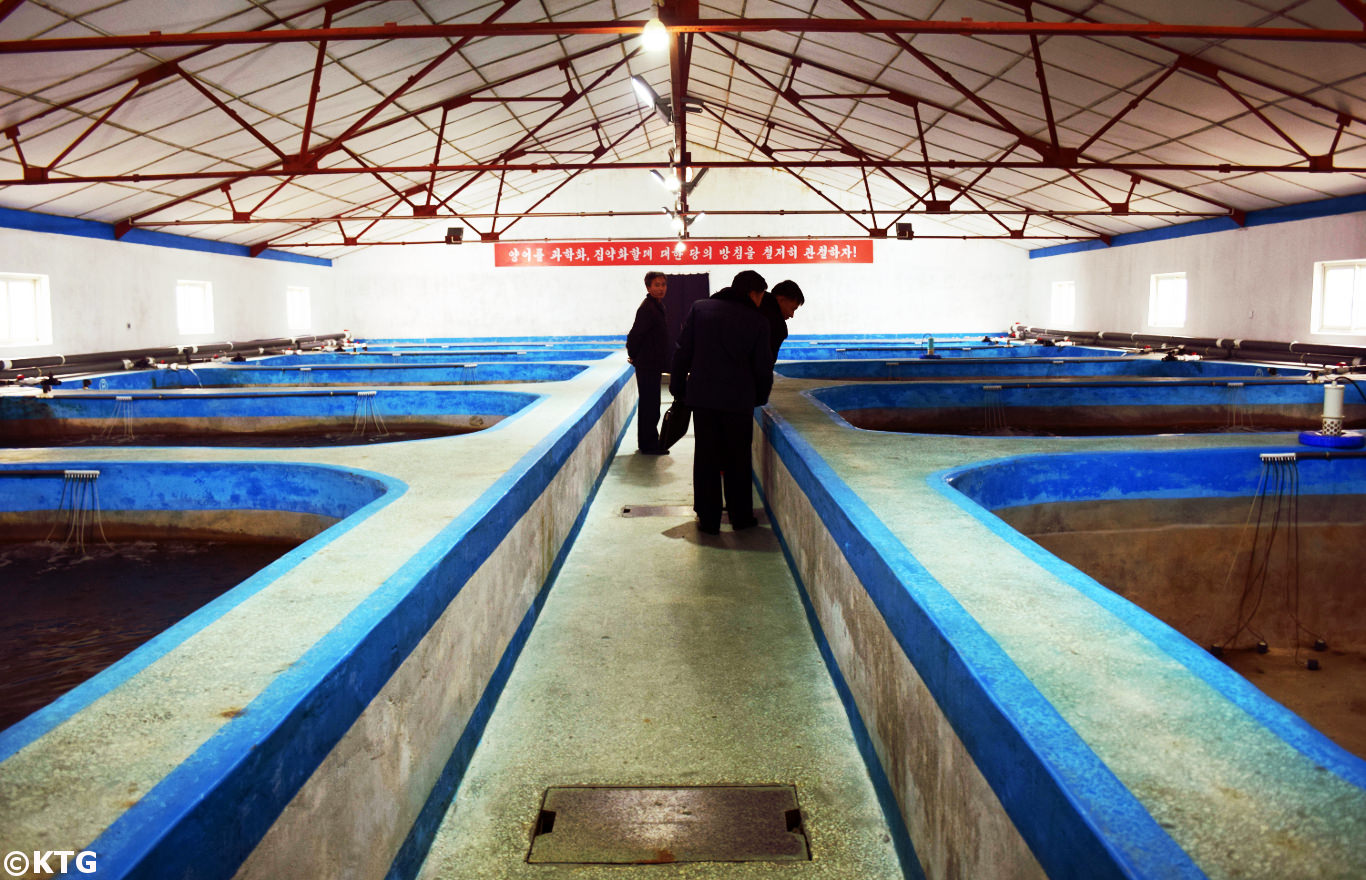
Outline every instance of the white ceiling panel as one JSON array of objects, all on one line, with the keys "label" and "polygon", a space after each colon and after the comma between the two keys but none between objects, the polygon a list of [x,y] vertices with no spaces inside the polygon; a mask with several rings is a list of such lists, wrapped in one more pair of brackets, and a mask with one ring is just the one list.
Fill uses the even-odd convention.
[{"label": "white ceiling panel", "polygon": [[[411,0],[365,0],[337,9],[326,48],[307,160],[297,165],[318,51],[317,42],[270,42],[293,27],[321,28],[324,14],[305,0],[202,0],[174,5],[158,0],[27,0],[0,20],[0,39],[92,38],[87,50],[0,52],[0,128],[19,137],[0,137],[0,205],[104,220],[229,220],[231,208],[254,211],[284,177],[247,178],[231,185],[232,207],[219,187],[230,177],[184,178],[184,174],[275,166],[288,154],[292,181],[255,214],[263,223],[178,226],[180,233],[237,242],[312,242],[303,252],[326,257],[351,251],[334,219],[306,228],[265,221],[392,212],[383,222],[343,221],[363,245],[432,238],[454,218],[419,219],[395,192],[428,182],[431,172],[393,170],[432,162],[444,103],[450,101],[439,158],[449,164],[491,163],[519,145],[515,163],[541,172],[437,173],[438,189],[460,213],[501,212],[498,220],[469,221],[477,230],[508,229],[510,239],[554,226],[516,217],[550,193],[598,148],[647,121],[599,162],[664,161],[681,130],[638,107],[627,77],[639,73],[667,98],[676,71],[686,66],[688,95],[708,110],[687,116],[687,149],[695,156],[769,163],[755,142],[774,147],[773,161],[803,163],[801,176],[827,199],[855,208],[901,209],[927,188],[922,170],[839,167],[841,142],[882,162],[1015,162],[1023,167],[935,169],[931,174],[966,187],[953,206],[1065,212],[1054,220],[1030,219],[1028,231],[1081,238],[1183,222],[1182,216],[1064,216],[1127,196],[1129,173],[1086,168],[1088,161],[1153,163],[1132,197],[1134,207],[1192,212],[1243,210],[1366,191],[1363,172],[1308,173],[1307,161],[1249,105],[1311,154],[1325,153],[1337,138],[1336,168],[1363,168],[1366,158],[1366,46],[1283,40],[1042,36],[1037,40],[1051,100],[1045,109],[1031,41],[1027,36],[833,32],[815,29],[697,34],[679,39],[680,58],[641,53],[634,37],[576,31],[576,23],[644,18],[651,0],[518,0],[479,36],[405,34],[404,28],[447,22],[478,24],[497,14],[503,0],[456,4]],[[1097,21],[1243,27],[1359,28],[1361,24],[1334,0],[1053,0],[1031,6],[1035,19],[1064,24]],[[705,18],[858,19],[860,9],[881,18],[1021,22],[1021,4],[997,0],[703,0]],[[227,113],[178,76],[151,83],[103,123],[95,122],[131,85],[119,82],[155,70],[162,59],[175,59],[233,112]],[[933,215],[941,228],[994,237],[1022,222],[1020,215]],[[1061,148],[1078,147],[1104,128],[1073,175],[1061,170],[1071,154],[1051,152],[1046,110],[1052,111]],[[50,163],[89,128],[89,135],[52,169],[52,183],[20,183],[19,148],[31,167]],[[204,34],[200,45],[131,48],[129,38],[153,32]],[[1131,109],[1125,108],[1182,53],[1196,60]],[[345,28],[395,23],[391,39],[350,39]],[[507,24],[550,23],[555,34],[510,35]],[[310,174],[310,162],[320,168],[372,167],[367,175]],[[456,43],[458,51],[416,83],[409,78]],[[706,207],[726,211],[731,190],[710,187]],[[532,99],[588,88],[571,106]],[[792,221],[754,215],[748,225],[791,230]],[[1186,170],[1185,165],[1227,163],[1225,174]],[[255,31],[261,37],[232,43],[215,34]],[[1036,248],[1053,240],[1010,239],[1012,246]],[[1022,132],[1038,145],[1014,149]],[[131,175],[172,177],[133,183]],[[906,218],[932,223],[918,208]],[[678,0],[661,0],[666,15]]]}]

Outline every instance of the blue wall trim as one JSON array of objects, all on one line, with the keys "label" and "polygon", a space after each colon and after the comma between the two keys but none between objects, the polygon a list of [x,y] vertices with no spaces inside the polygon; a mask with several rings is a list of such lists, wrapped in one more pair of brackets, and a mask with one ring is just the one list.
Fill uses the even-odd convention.
[{"label": "blue wall trim", "polygon": [[1204,874],[1068,724],[987,633],[925,569],[799,433],[773,411],[767,410],[769,439],[836,542],[895,637],[1047,875],[1054,879],[1096,880],[1142,876],[1202,879]]},{"label": "blue wall trim", "polygon": [[[102,222],[0,207],[0,228],[10,228],[50,234],[57,234],[220,254],[251,258],[250,249],[246,246],[144,229],[132,229],[121,239],[115,238],[114,225]],[[283,251],[268,249],[259,254],[258,258],[326,267],[331,267],[331,260]]]},{"label": "blue wall trim", "polygon": [[[815,642],[842,703],[857,747],[867,770],[891,836],[905,880],[925,880],[925,875],[895,795],[857,704],[826,637],[804,581],[780,526],[756,475],[755,483],[759,491],[773,531],[778,540],[795,583]],[[766,430],[766,436],[771,440],[771,431]]]},{"label": "blue wall trim", "polygon": [[100,853],[100,868],[112,878],[229,880],[296,794],[440,616],[449,603],[535,501],[613,401],[632,372],[625,368],[500,477],[472,504],[258,696],[87,847]]},{"label": "blue wall trim", "polygon": [[[1035,249],[1029,252],[1030,260],[1072,253],[1130,245],[1238,229],[1239,225],[1231,218],[1220,217],[1113,236],[1108,247],[1104,242],[1092,240]],[[1366,194],[1357,194],[1248,212],[1244,224],[1249,227],[1366,211]]]}]

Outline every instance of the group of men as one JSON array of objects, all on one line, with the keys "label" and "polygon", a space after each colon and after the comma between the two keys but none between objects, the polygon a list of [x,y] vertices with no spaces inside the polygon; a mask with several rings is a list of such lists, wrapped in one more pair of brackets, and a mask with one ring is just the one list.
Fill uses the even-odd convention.
[{"label": "group of men", "polygon": [[627,355],[635,368],[639,398],[637,429],[639,453],[650,455],[668,454],[658,435],[662,374],[669,371],[671,396],[691,409],[695,442],[693,473],[698,530],[718,535],[723,508],[729,512],[732,529],[741,530],[758,524],[752,509],[751,452],[754,407],[768,403],[778,351],[787,334],[786,322],[805,301],[797,283],[783,280],[769,292],[765,279],[752,269],[738,272],[729,287],[694,303],[680,331],[677,344],[671,348],[663,300],[667,292],[667,276],[657,271],[645,275],[646,294],[627,338]]}]

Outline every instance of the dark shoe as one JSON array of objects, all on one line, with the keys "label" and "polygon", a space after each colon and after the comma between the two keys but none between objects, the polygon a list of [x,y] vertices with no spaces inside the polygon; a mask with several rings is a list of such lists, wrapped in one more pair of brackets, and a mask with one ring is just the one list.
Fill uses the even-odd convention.
[{"label": "dark shoe", "polygon": [[720,531],[719,523],[712,524],[699,521],[697,525],[698,531],[710,535],[719,535]]},{"label": "dark shoe", "polygon": [[650,455],[670,455],[669,449],[657,448],[656,449],[646,450],[641,450],[641,454]]},{"label": "dark shoe", "polygon": [[756,517],[751,516],[749,518],[737,521],[732,521],[732,530],[737,531],[751,528],[757,526],[759,521]]}]

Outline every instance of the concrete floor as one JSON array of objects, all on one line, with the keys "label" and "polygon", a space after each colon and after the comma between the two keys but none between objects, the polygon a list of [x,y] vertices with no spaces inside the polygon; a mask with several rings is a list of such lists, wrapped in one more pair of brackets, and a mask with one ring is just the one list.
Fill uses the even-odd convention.
[{"label": "concrete floor", "polygon": [[[766,521],[757,529],[709,536],[698,533],[691,510],[692,437],[686,437],[662,458],[634,454],[635,424],[631,424],[526,645],[420,872],[420,878],[597,878],[639,874],[654,878],[737,878],[787,876],[873,880],[904,876],[839,698],[824,667],[779,543]],[[526,860],[543,795],[549,786],[585,784],[660,786],[731,784],[793,784],[813,852],[810,862],[699,862],[632,866],[527,864]],[[674,507],[664,515],[622,516],[624,506]]]}]

